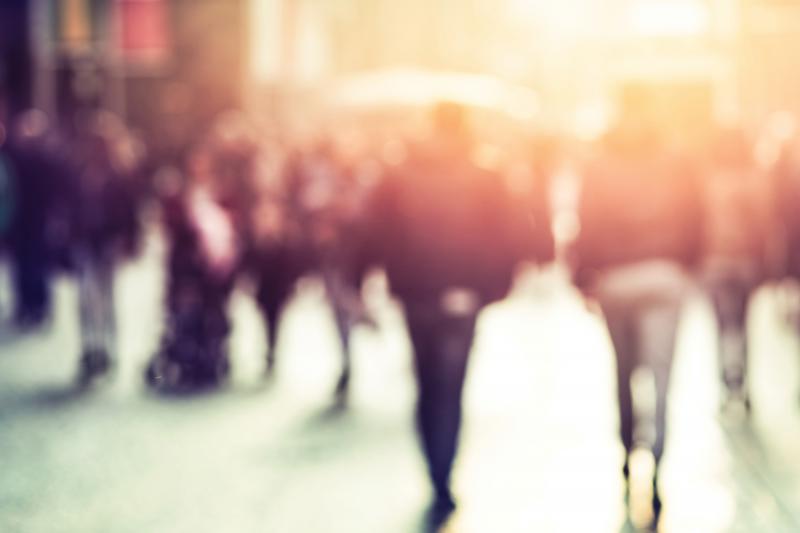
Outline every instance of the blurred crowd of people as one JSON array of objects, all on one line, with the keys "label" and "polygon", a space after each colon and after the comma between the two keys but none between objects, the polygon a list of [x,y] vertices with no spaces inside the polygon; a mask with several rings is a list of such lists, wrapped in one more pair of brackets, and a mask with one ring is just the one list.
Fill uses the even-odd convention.
[{"label": "blurred crowd of people", "polygon": [[[337,399],[345,400],[350,377],[349,336],[356,323],[373,323],[361,298],[361,283],[375,267],[384,270],[392,293],[402,303],[411,342],[418,393],[417,422],[435,496],[434,511],[446,515],[455,505],[449,482],[461,420],[461,396],[478,315],[488,304],[505,298],[521,265],[564,261],[582,295],[600,304],[616,354],[621,441],[628,455],[633,449],[636,423],[631,388],[632,371],[643,365],[652,370],[656,386],[656,436],[651,445],[657,464],[664,449],[669,379],[680,312],[693,287],[705,287],[718,320],[719,364],[725,406],[737,404],[749,411],[747,315],[753,292],[766,283],[799,278],[800,269],[800,142],[790,137],[770,140],[772,157],[757,157],[763,141],[740,129],[719,127],[699,146],[681,150],[638,114],[623,114],[607,134],[592,144],[527,142],[512,154],[482,150],[480,132],[471,130],[465,109],[453,102],[436,105],[425,137],[367,139],[356,149],[332,135],[294,144],[265,135],[240,113],[224,114],[174,161],[154,161],[145,142],[108,111],[85,112],[68,128],[57,127],[41,111],[29,110],[0,128],[0,243],[11,267],[14,292],[13,324],[23,332],[44,326],[52,312],[51,281],[58,272],[68,272],[78,283],[82,347],[77,382],[85,388],[112,372],[117,355],[113,284],[116,266],[140,253],[144,229],[142,213],[155,207],[168,242],[165,330],[145,372],[146,383],[160,392],[189,391],[221,385],[230,373],[228,300],[238,281],[248,279],[268,333],[266,371],[275,369],[278,323],[299,279],[311,274],[322,279],[341,341],[342,371],[335,388]],[[567,243],[553,237],[551,181],[565,162],[577,170],[582,186],[575,214],[580,230]],[[653,480],[653,508],[657,518],[661,505],[656,475]],[[622,473],[630,476],[627,458]]]},{"label": "blurred crowd of people", "polygon": [[3,140],[0,164],[3,185],[2,206],[3,215],[2,241],[11,266],[14,294],[13,325],[23,332],[37,329],[49,321],[52,310],[51,281],[56,272],[73,273],[80,288],[80,316],[84,352],[81,361],[80,381],[87,384],[93,376],[109,370],[114,348],[113,278],[115,263],[136,255],[139,235],[138,204],[143,196],[144,147],[113,114],[101,110],[79,116],[69,130],[58,129],[42,111],[30,110],[20,115],[2,131]]}]

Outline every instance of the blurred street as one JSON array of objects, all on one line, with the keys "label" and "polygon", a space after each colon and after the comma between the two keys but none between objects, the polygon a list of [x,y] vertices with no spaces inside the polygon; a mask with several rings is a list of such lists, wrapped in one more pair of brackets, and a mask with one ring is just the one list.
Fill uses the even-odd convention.
[{"label": "blurred street", "polygon": [[[320,290],[306,286],[286,317],[276,379],[268,384],[262,381],[264,337],[253,303],[239,292],[234,300],[233,377],[231,386],[220,393],[169,400],[146,392],[141,379],[142,367],[156,346],[159,332],[163,245],[152,238],[142,259],[122,269],[117,281],[122,353],[114,383],[78,397],[71,388],[79,345],[74,286],[64,280],[58,284],[56,319],[46,335],[20,339],[2,337],[0,368],[0,531],[34,533],[73,531],[105,533],[338,531],[352,533],[419,531],[429,494],[412,427],[413,385],[408,346],[396,308],[382,305],[380,332],[362,328],[355,333],[354,385],[349,409],[335,410],[330,401],[338,365],[334,327]],[[611,355],[603,326],[551,271],[522,282],[514,298],[488,311],[482,319],[466,392],[466,424],[454,482],[460,505],[447,531],[634,531],[637,497],[646,509],[647,496],[633,493],[633,522],[625,522]],[[775,291],[764,290],[754,304],[752,369],[754,413],[750,424],[738,416],[719,417],[712,320],[706,304],[697,298],[686,313],[674,375],[669,438],[662,476],[664,502],[663,530],[681,532],[787,532],[800,530],[800,464],[796,459],[800,437],[798,351],[795,339],[774,305]],[[647,475],[648,458],[634,461],[634,480]]]},{"label": "blurred street", "polygon": [[800,97],[800,2],[735,0],[405,0],[1,0],[0,5],[0,533],[474,533],[541,532],[800,533]]}]

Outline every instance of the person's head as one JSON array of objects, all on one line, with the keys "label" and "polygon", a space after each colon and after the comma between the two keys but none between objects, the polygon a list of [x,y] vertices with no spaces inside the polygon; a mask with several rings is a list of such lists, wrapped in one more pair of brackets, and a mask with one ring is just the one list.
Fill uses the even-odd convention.
[{"label": "person's head", "polygon": [[458,144],[468,143],[469,139],[469,130],[467,122],[467,112],[463,105],[453,102],[444,101],[436,104],[433,108],[431,114],[431,119],[434,135],[437,140],[449,143]]},{"label": "person's head", "polygon": [[211,186],[220,200],[226,201],[230,200],[251,184],[254,178],[256,158],[258,149],[255,133],[244,116],[235,112],[222,114],[211,127],[207,135],[198,143],[189,160],[191,178],[196,183],[204,183]]},{"label": "person's head", "polygon": [[618,112],[615,122],[604,138],[605,148],[613,152],[620,153],[630,156],[643,155],[651,152],[659,146],[661,142],[659,132],[652,113],[650,100],[646,88],[636,84],[631,84],[622,87],[618,104]]},{"label": "person's head", "polygon": [[120,117],[109,110],[97,109],[86,114],[82,127],[78,130],[79,148],[79,157],[84,165],[93,166],[97,168],[104,167],[106,171],[122,176],[133,176],[145,157],[145,147],[128,129]]}]

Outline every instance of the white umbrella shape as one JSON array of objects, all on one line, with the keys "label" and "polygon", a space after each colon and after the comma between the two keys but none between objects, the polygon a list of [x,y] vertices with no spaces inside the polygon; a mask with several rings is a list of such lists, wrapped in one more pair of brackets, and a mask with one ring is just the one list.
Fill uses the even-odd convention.
[{"label": "white umbrella shape", "polygon": [[347,78],[335,83],[329,95],[329,101],[335,107],[351,109],[362,109],[429,106],[439,102],[450,102],[473,108],[478,108],[501,113],[524,123],[535,118],[539,109],[539,101],[536,92],[526,87],[486,75],[404,68],[396,68],[368,72]]}]

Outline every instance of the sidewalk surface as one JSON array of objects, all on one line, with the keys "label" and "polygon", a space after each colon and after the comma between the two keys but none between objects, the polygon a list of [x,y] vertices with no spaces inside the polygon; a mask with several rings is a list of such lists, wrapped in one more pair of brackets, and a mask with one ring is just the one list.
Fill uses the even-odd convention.
[{"label": "sidewalk surface", "polygon": [[[269,384],[263,381],[264,334],[253,304],[242,291],[234,297],[233,374],[231,385],[221,392],[192,398],[164,399],[142,387],[142,369],[156,345],[162,321],[160,246],[154,242],[143,259],[122,269],[117,281],[122,353],[114,382],[82,396],[71,391],[79,353],[75,290],[68,279],[58,282],[56,318],[44,335],[24,338],[0,337],[0,531],[7,533],[150,533],[283,532],[402,533],[419,531],[429,492],[412,425],[414,391],[407,342],[397,308],[381,305],[381,330],[358,329],[355,334],[354,378],[350,406],[342,411],[330,407],[339,358],[332,319],[318,287],[310,283],[295,300],[283,324],[277,375]],[[626,520],[623,504],[612,357],[603,324],[553,272],[523,283],[517,296],[487,311],[481,320],[465,398],[466,420],[454,484],[461,506],[446,530],[462,532],[612,532],[634,530],[638,511]],[[800,532],[800,348],[781,312],[776,291],[764,290],[756,299],[752,319],[752,371],[754,412],[751,419],[719,415],[713,324],[707,304],[697,297],[686,310],[673,377],[669,435],[662,477],[665,508],[661,530],[669,532]],[[643,452],[634,460],[634,477],[645,477],[651,464]],[[648,496],[634,492],[634,508]]]}]

